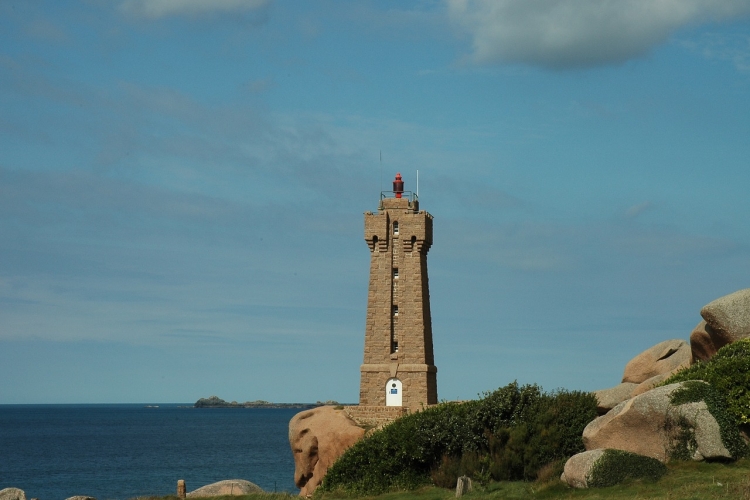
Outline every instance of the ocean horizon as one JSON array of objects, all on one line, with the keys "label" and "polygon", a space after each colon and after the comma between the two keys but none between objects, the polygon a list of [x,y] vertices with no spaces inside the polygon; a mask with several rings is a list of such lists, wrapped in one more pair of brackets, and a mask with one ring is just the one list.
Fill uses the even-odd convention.
[{"label": "ocean horizon", "polygon": [[288,422],[301,408],[194,408],[192,403],[112,403],[108,404],[0,404],[0,488],[15,487],[24,490],[27,497],[42,500],[62,500],[75,495],[86,495],[102,500],[124,500],[140,496],[175,494],[178,479],[185,479],[188,492],[223,479],[247,479],[269,492],[277,491],[298,492],[293,482],[294,463],[288,440]]}]

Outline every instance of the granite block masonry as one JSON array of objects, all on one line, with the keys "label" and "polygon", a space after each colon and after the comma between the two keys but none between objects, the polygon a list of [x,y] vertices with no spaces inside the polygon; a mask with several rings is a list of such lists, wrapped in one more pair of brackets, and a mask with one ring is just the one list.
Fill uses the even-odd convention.
[{"label": "granite block masonry", "polygon": [[392,196],[382,193],[378,212],[365,212],[365,239],[371,253],[369,287],[365,334],[364,361],[361,366],[360,407],[368,406],[383,407],[390,406],[407,408],[411,413],[425,406],[437,403],[437,370],[434,361],[427,264],[427,254],[433,242],[433,217],[428,212],[419,210],[419,201],[414,193],[404,192],[401,177],[397,173]]},{"label": "granite block masonry", "polygon": [[[417,195],[403,190],[402,178],[397,173],[392,192],[382,192],[378,212],[365,212],[365,238],[371,254],[368,301],[365,329],[364,358],[361,370],[359,406],[322,407],[297,414],[290,423],[289,437],[295,460],[295,483],[300,489],[300,495],[309,497],[321,482],[331,464],[367,432],[384,426],[406,415],[437,403],[437,371],[434,362],[427,265],[427,254],[432,244],[433,216],[420,210]],[[342,421],[346,425],[333,425]]]}]

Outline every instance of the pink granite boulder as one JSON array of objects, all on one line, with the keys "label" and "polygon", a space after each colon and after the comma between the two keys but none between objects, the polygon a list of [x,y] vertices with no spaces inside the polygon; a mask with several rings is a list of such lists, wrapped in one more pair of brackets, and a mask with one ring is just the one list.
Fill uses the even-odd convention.
[{"label": "pink granite boulder", "polygon": [[678,367],[678,368],[669,372],[663,373],[650,378],[639,384],[634,388],[631,394],[631,398],[649,391],[655,388],[664,382],[668,379],[673,375],[685,367]]},{"label": "pink granite boulder", "polygon": [[249,481],[241,479],[234,479],[230,480],[224,480],[209,484],[187,493],[186,498],[199,498],[225,496],[241,496],[259,493],[263,493],[263,490],[255,484]]},{"label": "pink granite boulder", "polygon": [[571,487],[578,488],[588,488],[592,470],[594,465],[604,454],[605,450],[601,449],[590,450],[574,455],[567,460],[564,466],[564,471],[560,479]]},{"label": "pink granite boulder", "polygon": [[692,358],[690,347],[684,340],[675,339],[662,342],[648,349],[629,361],[625,368],[622,382],[629,382],[639,384],[655,376],[690,366]]},{"label": "pink granite boulder", "polygon": [[325,406],[301,412],[294,416],[289,424],[289,440],[294,455],[295,467],[294,477],[296,486],[300,488],[300,496],[310,496],[322,481],[329,467],[351,446],[364,436],[365,431],[360,427],[341,409],[331,406]]},{"label": "pink granite boulder", "polygon": [[750,337],[750,289],[743,289],[712,301],[701,309],[700,314],[713,331],[713,336],[727,343],[731,343],[745,338]]},{"label": "pink granite boulder", "polygon": [[629,382],[625,382],[611,388],[599,390],[593,393],[597,399],[597,411],[599,415],[603,415],[622,402],[632,397],[632,393],[635,388],[638,387],[638,384]]},{"label": "pink granite boulder", "polygon": [[718,333],[703,320],[695,327],[690,336],[690,341],[693,363],[697,362],[706,361],[712,358],[720,348],[730,343],[730,339],[723,335]]},{"label": "pink granite boulder", "polygon": [[[24,491],[18,488],[13,487],[9,487],[0,490],[0,500],[26,500],[26,496]],[[5,480],[5,478],[2,479]]]},{"label": "pink granite boulder", "polygon": [[622,450],[654,458],[663,462],[667,462],[678,435],[683,431],[682,425],[691,432],[695,439],[695,446],[690,452],[694,460],[713,459],[728,459],[733,458],[723,443],[718,423],[708,410],[704,402],[688,403],[674,406],[671,402],[671,396],[677,390],[683,387],[684,382],[656,388],[621,403],[605,415],[597,418],[587,425],[583,432],[583,442],[587,450],[607,448]]}]

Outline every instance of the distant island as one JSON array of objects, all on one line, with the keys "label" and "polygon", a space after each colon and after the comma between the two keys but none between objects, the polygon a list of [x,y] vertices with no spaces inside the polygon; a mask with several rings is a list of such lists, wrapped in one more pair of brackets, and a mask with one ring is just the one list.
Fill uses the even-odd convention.
[{"label": "distant island", "polygon": [[201,398],[194,404],[194,408],[296,408],[305,409],[328,405],[340,405],[337,401],[330,400],[324,402],[318,401],[315,403],[274,403],[262,400],[250,401],[242,403],[235,401],[228,402],[216,396],[211,396],[208,398]]}]

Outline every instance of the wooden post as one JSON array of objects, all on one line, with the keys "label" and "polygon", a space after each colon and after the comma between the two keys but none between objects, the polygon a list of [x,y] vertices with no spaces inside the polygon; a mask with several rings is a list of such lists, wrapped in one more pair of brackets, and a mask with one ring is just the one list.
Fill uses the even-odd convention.
[{"label": "wooden post", "polygon": [[462,476],[457,479],[456,494],[456,498],[460,498],[464,494],[472,491],[472,483],[471,479],[467,476]]}]

